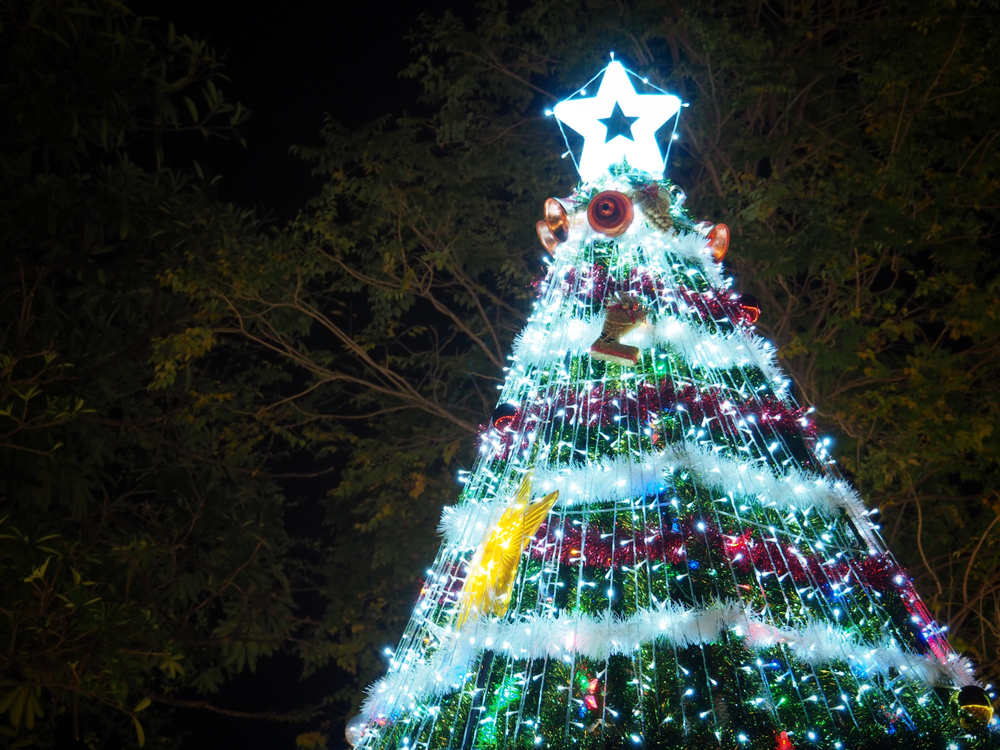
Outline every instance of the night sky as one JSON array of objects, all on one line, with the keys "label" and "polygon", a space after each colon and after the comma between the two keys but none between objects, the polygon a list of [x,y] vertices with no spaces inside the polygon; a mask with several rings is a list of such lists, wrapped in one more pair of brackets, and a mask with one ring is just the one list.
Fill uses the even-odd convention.
[{"label": "night sky", "polygon": [[443,0],[430,0],[379,11],[375,20],[370,3],[304,0],[282,3],[239,3],[232,0],[141,0],[130,5],[136,12],[174,23],[178,32],[206,39],[226,60],[226,69],[232,82],[222,90],[230,102],[240,101],[254,112],[242,130],[248,147],[192,135],[181,150],[185,159],[196,158],[208,172],[220,175],[219,195],[278,223],[293,217],[298,208],[319,191],[320,182],[310,176],[311,167],[287,152],[291,145],[316,145],[326,114],[348,127],[360,125],[385,114],[413,108],[418,88],[413,81],[400,79],[398,74],[409,61],[409,45],[403,40],[422,12],[438,15],[454,3]]},{"label": "night sky", "polygon": [[[378,12],[374,19],[371,4],[308,0],[254,5],[226,0],[142,0],[129,5],[138,13],[174,23],[178,33],[204,38],[227,59],[226,68],[232,82],[222,89],[228,101],[240,101],[254,113],[242,129],[247,147],[218,139],[207,142],[198,134],[174,143],[172,157],[185,164],[196,158],[208,174],[222,176],[217,185],[220,198],[253,210],[280,226],[321,189],[321,181],[311,177],[311,166],[288,152],[290,145],[319,145],[319,132],[327,114],[348,127],[361,125],[383,115],[414,108],[418,87],[397,75],[407,64],[410,51],[404,38],[422,12],[440,14],[452,3],[434,0]],[[243,674],[211,701],[221,707],[245,711],[282,711],[318,701],[341,687],[337,673],[327,671],[300,682],[300,664],[289,657],[261,661],[255,674]],[[238,747],[244,750],[295,748],[294,737],[306,728],[267,721],[238,719],[192,710],[177,710],[173,725],[188,732],[185,750]],[[332,731],[330,747],[344,746],[341,724]]]}]

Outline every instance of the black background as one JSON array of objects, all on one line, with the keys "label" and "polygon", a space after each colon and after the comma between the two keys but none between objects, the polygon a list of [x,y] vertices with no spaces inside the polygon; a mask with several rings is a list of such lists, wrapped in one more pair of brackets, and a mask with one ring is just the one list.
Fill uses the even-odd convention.
[{"label": "black background", "polygon": [[208,173],[220,175],[219,196],[256,211],[261,217],[283,223],[318,192],[321,183],[311,176],[311,166],[287,152],[292,145],[319,145],[319,133],[327,115],[348,127],[360,125],[388,113],[398,113],[414,107],[419,90],[418,83],[398,76],[410,59],[408,32],[417,28],[421,13],[439,15],[454,3],[450,0],[425,0],[419,4],[391,5],[341,0],[295,0],[291,2],[241,3],[230,0],[139,0],[129,5],[138,14],[159,19],[154,25],[165,30],[167,22],[173,22],[178,33],[205,39],[225,60],[230,82],[221,87],[228,101],[241,103],[253,111],[250,120],[241,128],[247,147],[217,139],[206,142],[200,135],[189,135],[173,153],[176,158],[197,159]]}]

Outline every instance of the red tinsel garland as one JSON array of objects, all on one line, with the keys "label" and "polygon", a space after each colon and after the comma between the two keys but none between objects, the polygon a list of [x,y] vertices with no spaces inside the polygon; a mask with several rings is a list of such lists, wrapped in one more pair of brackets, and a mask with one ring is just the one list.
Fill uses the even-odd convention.
[{"label": "red tinsel garland", "polygon": [[[589,529],[585,539],[583,530],[571,522],[547,524],[539,530],[529,548],[529,555],[537,559],[575,565],[582,563],[604,570],[661,562],[692,565],[692,560],[715,560],[743,573],[755,572],[773,574],[780,579],[789,575],[794,585],[820,589],[827,598],[842,595],[855,585],[877,594],[893,593],[900,598],[914,622],[922,632],[928,647],[938,658],[947,659],[951,652],[950,646],[934,625],[933,617],[917,594],[909,575],[888,553],[857,558],[837,557],[825,561],[790,544],[780,542],[775,538],[756,538],[752,532],[728,533],[711,521],[675,518],[662,525],[649,523],[643,528],[622,528],[615,534]],[[464,582],[464,563],[457,562],[445,568],[446,584],[433,587],[435,601],[442,604],[457,601]],[[424,586],[420,596],[430,595],[432,588]]]},{"label": "red tinsel garland", "polygon": [[[928,647],[938,658],[947,659],[951,652],[946,640],[934,626],[934,620],[915,590],[911,579],[904,569],[888,554],[866,556],[855,559],[840,557],[824,561],[812,554],[805,554],[792,545],[770,538],[758,539],[749,530],[739,534],[727,533],[710,521],[672,518],[667,525],[648,524],[644,529],[624,528],[615,534],[589,529],[585,541],[582,529],[571,523],[553,523],[542,527],[529,547],[529,555],[536,559],[574,565],[582,563],[604,570],[661,562],[694,566],[698,560],[716,560],[744,573],[756,572],[776,575],[780,579],[788,575],[796,586],[820,589],[825,597],[842,596],[850,587],[860,586],[866,591],[882,595],[893,593],[898,596],[923,635]],[[422,588],[421,597],[432,594],[439,604],[456,602],[464,582],[464,563],[456,562],[444,570],[447,580],[444,585]]]},{"label": "red tinsel garland", "polygon": [[739,294],[727,290],[720,293],[713,291],[701,293],[675,283],[668,283],[647,271],[632,270],[627,279],[618,280],[610,276],[606,268],[596,263],[589,268],[568,270],[560,281],[565,295],[573,295],[598,307],[602,307],[606,300],[620,293],[631,294],[640,294],[651,300],[659,300],[661,313],[669,310],[678,315],[694,313],[703,320],[728,321],[738,324],[752,324],[752,315],[739,304]]},{"label": "red tinsel garland", "polygon": [[824,561],[812,554],[804,554],[792,545],[780,543],[776,538],[756,539],[749,530],[737,535],[726,533],[713,523],[704,520],[672,519],[669,527],[651,524],[643,529],[624,529],[615,535],[589,530],[584,543],[582,529],[570,523],[554,524],[542,528],[530,547],[530,555],[547,560],[559,559],[564,564],[584,563],[603,569],[631,567],[641,563],[678,563],[701,557],[725,562],[741,572],[757,571],[783,577],[788,574],[796,585],[822,588],[826,596],[842,595],[854,584],[881,594],[895,591],[920,627],[932,652],[940,658],[946,658],[951,651],[944,638],[931,628],[934,620],[913,587],[912,580],[903,568],[888,554],[866,556],[856,559],[842,557]]},{"label": "red tinsel garland", "polygon": [[570,523],[541,530],[530,548],[534,556],[552,560],[553,554],[564,563],[579,563],[582,557],[586,563],[603,569],[635,565],[640,562],[680,562],[690,557],[689,547],[697,545],[721,562],[726,561],[737,570],[746,571],[750,568],[782,576],[788,573],[797,584],[822,585],[834,592],[833,586],[849,586],[853,580],[872,589],[882,591],[902,587],[912,593],[912,586],[904,570],[887,555],[867,556],[858,560],[838,559],[823,561],[773,539],[755,539],[749,531],[739,535],[727,534],[711,522],[675,519],[668,526],[649,526],[643,529],[622,531],[614,535],[589,531],[584,544],[582,530]]},{"label": "red tinsel garland", "polygon": [[601,385],[582,390],[564,387],[518,410],[502,432],[484,427],[481,432],[499,437],[498,448],[504,458],[520,435],[521,449],[527,445],[526,433],[530,427],[567,421],[575,421],[586,428],[616,428],[624,419],[626,424],[651,426],[654,446],[666,442],[657,430],[654,417],[671,414],[684,415],[690,426],[720,425],[730,437],[755,431],[765,441],[776,435],[800,435],[809,442],[816,439],[816,424],[806,417],[808,410],[804,408],[792,409],[772,395],[736,402],[730,396],[702,390],[693,385],[678,388],[671,380],[664,378],[659,384],[641,383],[633,390]]}]

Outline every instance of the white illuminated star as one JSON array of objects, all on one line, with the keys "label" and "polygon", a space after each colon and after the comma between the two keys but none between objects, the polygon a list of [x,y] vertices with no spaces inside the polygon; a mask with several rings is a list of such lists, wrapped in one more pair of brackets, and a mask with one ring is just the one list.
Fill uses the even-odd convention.
[{"label": "white illuminated star", "polygon": [[624,67],[615,60],[606,68],[596,96],[562,101],[553,108],[554,115],[563,123],[584,136],[584,146],[578,169],[584,181],[590,181],[602,175],[609,167],[625,158],[631,167],[655,174],[663,174],[664,161],[656,142],[655,132],[680,110],[681,102],[676,96],[665,94],[637,94]]}]

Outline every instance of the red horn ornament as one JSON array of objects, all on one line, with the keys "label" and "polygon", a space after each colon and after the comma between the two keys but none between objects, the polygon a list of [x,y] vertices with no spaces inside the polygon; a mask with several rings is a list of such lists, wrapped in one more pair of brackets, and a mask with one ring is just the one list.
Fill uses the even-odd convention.
[{"label": "red horn ornament", "polygon": [[721,262],[725,257],[728,251],[730,236],[730,231],[728,226],[720,223],[714,226],[708,235],[708,245],[713,257],[716,262]]}]

